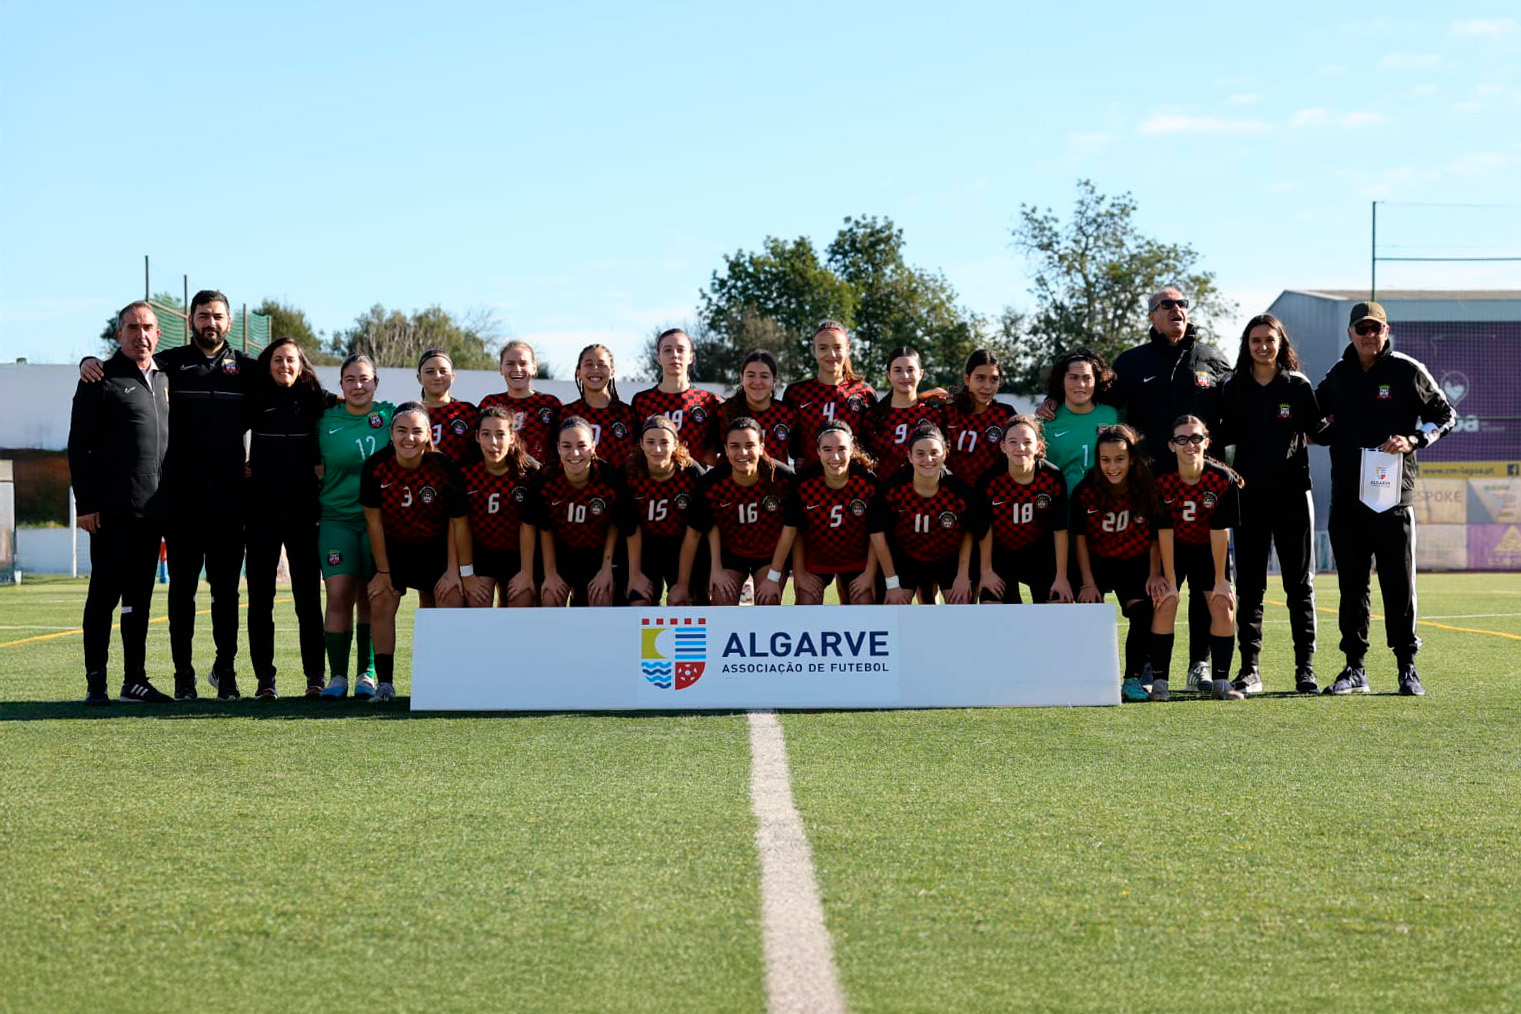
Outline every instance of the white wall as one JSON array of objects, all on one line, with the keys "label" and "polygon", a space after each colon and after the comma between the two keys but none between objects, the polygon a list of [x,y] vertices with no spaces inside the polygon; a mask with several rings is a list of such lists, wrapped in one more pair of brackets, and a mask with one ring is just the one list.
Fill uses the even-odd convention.
[{"label": "white wall", "polygon": [[25,574],[67,575],[71,573],[70,554],[70,534],[77,540],[79,576],[86,576],[90,573],[89,550],[89,535],[76,529],[72,532],[63,528],[38,528],[18,527],[16,531],[17,547],[17,567]]}]

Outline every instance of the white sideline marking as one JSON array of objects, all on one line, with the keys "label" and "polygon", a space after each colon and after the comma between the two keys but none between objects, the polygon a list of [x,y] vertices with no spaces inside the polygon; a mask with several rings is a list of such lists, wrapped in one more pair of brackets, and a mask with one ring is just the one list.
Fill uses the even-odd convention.
[{"label": "white sideline marking", "polygon": [[792,798],[784,732],[773,711],[749,712],[752,758],[751,795],[757,822],[756,840],[760,859],[763,936],[769,1014],[844,1014],[846,1007],[832,956],[832,944],[825,925],[807,837]]}]

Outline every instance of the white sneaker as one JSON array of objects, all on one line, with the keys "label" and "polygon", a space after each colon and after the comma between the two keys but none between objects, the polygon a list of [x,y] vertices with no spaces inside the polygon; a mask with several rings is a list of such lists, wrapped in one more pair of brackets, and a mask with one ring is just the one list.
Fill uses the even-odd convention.
[{"label": "white sneaker", "polygon": [[348,691],[348,679],[343,676],[332,676],[319,696],[323,698],[342,698],[346,696]]},{"label": "white sneaker", "polygon": [[354,698],[364,700],[372,698],[376,693],[376,684],[373,678],[366,674],[359,677],[356,681],[354,689]]},{"label": "white sneaker", "polygon": [[1242,670],[1233,682],[1234,688],[1245,694],[1258,694],[1263,691],[1263,687],[1259,669],[1253,668],[1248,670]]},{"label": "white sneaker", "polygon": [[373,701],[377,703],[384,702],[390,702],[395,698],[394,684],[383,682],[377,685]]},{"label": "white sneaker", "polygon": [[1197,662],[1192,665],[1188,672],[1186,683],[1187,692],[1204,693],[1212,692],[1212,678],[1208,664],[1204,662]]}]

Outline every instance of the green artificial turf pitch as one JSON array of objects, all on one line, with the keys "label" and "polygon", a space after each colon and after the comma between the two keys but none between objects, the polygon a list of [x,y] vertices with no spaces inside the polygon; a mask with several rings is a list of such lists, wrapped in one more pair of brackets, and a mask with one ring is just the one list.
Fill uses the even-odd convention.
[{"label": "green artificial turf pitch", "polygon": [[[764,1011],[766,1007],[747,734],[743,715],[411,716],[398,705],[245,701],[85,711],[77,631],[84,582],[43,581],[0,590],[0,947],[0,1011]],[[1238,704],[1195,699],[1106,709],[792,713],[783,716],[797,802],[809,835],[839,972],[851,1011],[1511,1011],[1521,1000],[1521,577],[1492,575],[1422,575],[1424,699],[1394,697],[1394,662],[1380,649],[1369,657],[1373,696],[1294,697],[1285,610],[1269,608],[1264,695]],[[1323,611],[1318,666],[1325,683],[1337,670],[1335,614]],[[300,682],[288,603],[280,604],[280,668]],[[149,656],[167,668],[167,625],[151,625]],[[1335,608],[1334,578],[1319,579],[1322,610]],[[398,661],[405,672],[411,613],[405,613]]]}]

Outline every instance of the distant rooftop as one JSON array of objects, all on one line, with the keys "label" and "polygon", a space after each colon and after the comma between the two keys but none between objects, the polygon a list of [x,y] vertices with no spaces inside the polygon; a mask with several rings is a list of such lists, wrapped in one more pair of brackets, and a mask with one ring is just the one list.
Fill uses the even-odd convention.
[{"label": "distant rooftop", "polygon": [[[1521,300],[1521,289],[1509,290],[1422,290],[1418,289],[1402,290],[1379,290],[1376,299],[1380,302],[1420,300]],[[1367,289],[1349,290],[1323,289],[1291,289],[1291,291],[1309,295],[1348,300],[1362,300],[1368,298]]]}]

